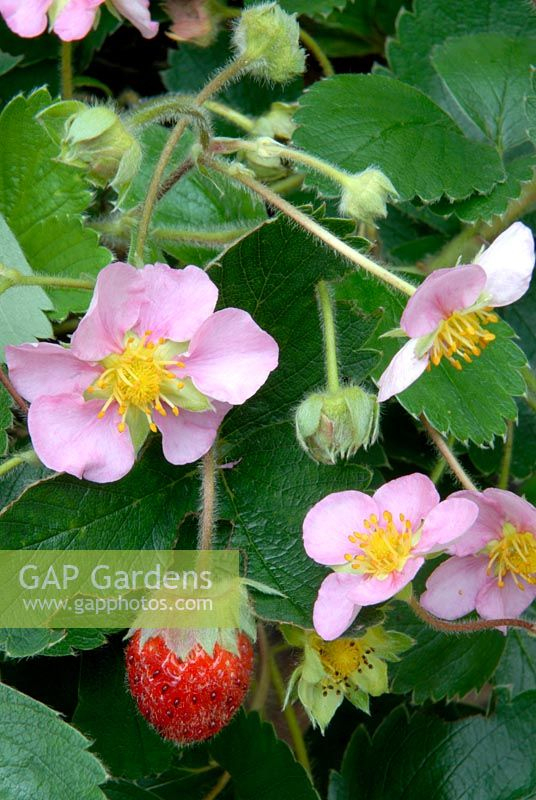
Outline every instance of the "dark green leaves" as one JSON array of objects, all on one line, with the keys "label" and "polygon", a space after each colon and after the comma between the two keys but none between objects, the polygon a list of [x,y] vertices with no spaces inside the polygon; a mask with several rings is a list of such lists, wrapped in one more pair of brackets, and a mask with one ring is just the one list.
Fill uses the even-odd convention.
[{"label": "dark green leaves", "polygon": [[211,743],[210,751],[219,764],[231,774],[236,796],[244,799],[257,798],[264,800],[280,800],[285,797],[294,800],[318,800],[318,795],[303,767],[296,762],[288,746],[276,736],[272,725],[262,721],[256,711],[247,715],[241,710],[228,728]]},{"label": "dark green leaves", "polygon": [[92,484],[63,475],[44,481],[29,489],[12,505],[6,509],[0,519],[0,549],[41,548],[47,549],[171,549],[176,537],[178,524],[185,514],[197,510],[197,499],[196,466],[179,468],[167,463],[161,456],[159,442],[148,449],[135,467],[124,480],[109,484]]},{"label": "dark green leaves", "polygon": [[[487,717],[474,716],[455,722],[446,722],[431,714],[417,713],[409,717],[403,706],[395,710],[381,723],[370,742],[362,729],[357,730],[349,747],[354,757],[344,759],[341,780],[337,780],[338,798],[350,797],[354,800],[405,800],[412,798],[483,800],[518,800],[532,797],[536,786],[536,768],[533,756],[533,724],[536,707],[536,692],[527,692],[509,703],[503,695],[499,696],[496,710]],[[339,793],[344,789],[350,793],[346,795]]]},{"label": "dark green leaves", "polygon": [[12,403],[11,398],[7,392],[3,387],[0,387],[0,456],[6,453],[8,445],[8,439],[6,429],[9,428],[12,422],[11,405]]},{"label": "dark green leaves", "polygon": [[390,179],[403,199],[417,196],[429,201],[445,195],[451,198],[461,199],[475,192],[488,193],[497,182],[504,180],[504,171],[499,157],[492,147],[482,142],[474,142],[465,138],[449,116],[424,95],[411,87],[388,78],[375,75],[342,75],[316,84],[304,95],[296,119],[300,126],[294,138],[297,144],[310,152],[351,172],[360,171],[372,165],[380,167]]},{"label": "dark green leaves", "polygon": [[7,686],[0,684],[0,707],[3,727],[0,732],[0,795],[3,800],[26,800],[31,797],[41,800],[103,800],[104,796],[98,787],[106,778],[106,772],[96,758],[87,752],[88,742],[80,733],[60,719],[51,709]]}]

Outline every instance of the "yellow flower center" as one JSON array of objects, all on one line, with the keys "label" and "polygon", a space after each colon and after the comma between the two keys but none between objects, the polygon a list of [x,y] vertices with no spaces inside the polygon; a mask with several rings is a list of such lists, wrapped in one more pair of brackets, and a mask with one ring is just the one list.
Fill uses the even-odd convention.
[{"label": "yellow flower center", "polygon": [[86,390],[91,394],[108,397],[98,414],[98,418],[103,418],[110,406],[116,402],[121,420],[117,426],[119,431],[124,432],[126,425],[126,417],[131,407],[141,410],[146,416],[151,430],[155,433],[157,429],[151,414],[156,410],[162,417],[167,415],[163,403],[167,405],[176,417],[179,413],[179,409],[166,394],[166,391],[181,389],[185,386],[168,367],[173,366],[184,368],[184,362],[165,359],[159,351],[161,345],[165,344],[167,340],[159,339],[157,343],[147,340],[153,332],[147,330],[142,338],[132,334],[127,335],[124,349],[121,354],[113,354],[102,360],[104,370],[97,380]]},{"label": "yellow flower center", "polygon": [[394,523],[392,513],[384,510],[383,515],[384,524],[380,525],[378,517],[374,514],[364,521],[365,533],[355,532],[347,538],[353,544],[358,544],[361,551],[357,554],[345,554],[346,561],[350,562],[353,569],[358,570],[362,574],[367,574],[381,580],[385,578],[394,571],[401,571],[410,555],[415,539],[420,537],[418,533],[414,534],[410,521],[405,518],[404,514],[399,515],[402,533]]},{"label": "yellow flower center", "polygon": [[338,695],[341,689],[350,689],[350,676],[356,671],[361,674],[365,669],[373,669],[373,665],[369,661],[367,657],[374,652],[374,648],[366,644],[362,639],[339,639],[332,641],[325,641],[317,635],[313,635],[310,640],[311,646],[318,654],[327,677],[322,683],[323,693],[325,697],[328,691],[335,690]]},{"label": "yellow flower center", "polygon": [[530,584],[536,584],[536,537],[532,532],[520,531],[516,530],[512,524],[506,523],[503,528],[503,536],[499,539],[489,542],[484,551],[489,557],[487,573],[496,576],[499,588],[504,586],[504,579],[507,574],[511,574],[516,585],[519,589],[524,590],[523,580]]},{"label": "yellow flower center", "polygon": [[434,338],[430,353],[431,364],[438,366],[444,356],[457,370],[462,370],[462,363],[455,357],[463,359],[467,364],[472,362],[471,356],[479,356],[485,346],[496,338],[494,334],[484,329],[486,325],[498,322],[499,317],[488,308],[475,311],[457,311],[440,323]]}]

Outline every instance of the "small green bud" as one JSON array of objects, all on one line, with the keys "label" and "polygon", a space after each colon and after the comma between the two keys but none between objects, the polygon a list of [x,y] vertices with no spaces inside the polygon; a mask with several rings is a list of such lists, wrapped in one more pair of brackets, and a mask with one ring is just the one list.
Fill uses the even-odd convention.
[{"label": "small green bud", "polygon": [[389,179],[381,170],[372,167],[354,175],[346,175],[340,179],[343,189],[340,202],[340,210],[341,214],[369,224],[373,223],[376,218],[384,218],[387,214],[386,204],[389,198],[397,199],[398,193]]},{"label": "small green bud", "polygon": [[250,7],[244,10],[239,18],[233,34],[233,44],[238,58],[246,60],[248,72],[269,82],[285,83],[305,71],[305,52],[299,47],[299,26],[295,14],[287,14],[274,1]]},{"label": "small green bud", "polygon": [[361,447],[366,448],[377,440],[379,429],[379,407],[376,397],[355,386],[347,386],[334,393],[329,392],[312,394],[301,403],[297,410],[295,418],[296,432],[299,443],[313,460],[326,464],[335,464],[341,458],[349,458]]},{"label": "small green bud", "polygon": [[289,143],[297,126],[293,117],[298,108],[298,103],[273,102],[268,112],[257,119],[253,128],[252,133],[255,137],[268,137],[282,143]]},{"label": "small green bud", "polygon": [[68,101],[55,104],[38,115],[53,139],[58,140],[61,147],[60,162],[86,169],[88,177],[96,186],[111,185],[121,197],[138,171],[141,160],[141,148],[139,142],[126,126],[120,116],[109,106],[87,106],[82,103]]},{"label": "small green bud", "polygon": [[[268,113],[258,118],[252,130],[252,136],[257,147],[255,151],[249,149],[245,151],[245,159],[260,179],[268,182],[282,179],[292,172],[292,167],[281,160],[279,143],[288,143],[297,127],[293,120],[293,115],[297,109],[297,104],[273,102]],[[272,153],[269,147],[265,143],[272,143]]]}]

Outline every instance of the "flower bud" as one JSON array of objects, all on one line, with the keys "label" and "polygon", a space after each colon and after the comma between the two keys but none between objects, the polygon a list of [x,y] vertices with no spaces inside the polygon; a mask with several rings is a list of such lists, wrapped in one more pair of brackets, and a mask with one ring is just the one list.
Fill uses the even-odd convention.
[{"label": "flower bud", "polygon": [[274,2],[249,7],[243,11],[234,30],[233,43],[238,58],[248,62],[247,67],[249,73],[270,82],[285,83],[305,71],[305,52],[299,47],[299,25],[296,19],[296,14],[287,14]]},{"label": "flower bud", "polygon": [[373,223],[376,218],[384,218],[387,214],[386,202],[390,197],[394,199],[398,198],[398,193],[389,179],[381,170],[372,167],[354,175],[346,175],[340,179],[343,189],[340,202],[340,211],[342,215],[348,216],[368,224]]},{"label": "flower bud", "polygon": [[312,394],[301,403],[297,410],[295,418],[297,439],[303,448],[313,460],[326,464],[335,464],[339,458],[349,458],[361,447],[366,448],[377,440],[379,429],[379,407],[376,397],[367,393],[358,386],[342,387],[337,393],[320,393]]},{"label": "flower bud", "polygon": [[61,148],[60,161],[69,165],[85,168],[89,179],[97,186],[111,185],[120,195],[127,189],[138,170],[141,159],[141,147],[134,135],[129,131],[120,117],[110,106],[97,106],[89,107],[82,103],[67,101],[50,107],[39,115],[53,139],[59,140]]}]

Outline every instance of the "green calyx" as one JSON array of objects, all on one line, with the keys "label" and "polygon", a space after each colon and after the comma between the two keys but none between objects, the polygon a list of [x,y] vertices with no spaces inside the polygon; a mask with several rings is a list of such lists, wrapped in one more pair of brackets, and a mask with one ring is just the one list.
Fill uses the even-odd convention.
[{"label": "green calyx", "polygon": [[335,464],[340,459],[346,459],[355,454],[360,447],[367,448],[376,441],[379,431],[379,407],[376,397],[366,392],[358,386],[341,387],[337,392],[315,393],[306,398],[297,409],[295,417],[296,435],[299,443],[313,460],[326,464]]},{"label": "green calyx", "polygon": [[348,175],[341,173],[340,181],[342,186],[342,191],[340,203],[340,210],[341,214],[371,225],[377,218],[384,218],[387,214],[387,200],[398,198],[398,193],[388,177],[379,169],[371,167],[356,175]]},{"label": "green calyx", "polygon": [[295,14],[287,14],[276,3],[272,2],[249,7],[242,12],[234,31],[233,42],[237,55],[247,66],[247,72],[269,82],[286,83],[305,71],[305,54],[299,45],[299,26]]},{"label": "green calyx", "polygon": [[138,170],[141,162],[141,147],[137,139],[114,109],[110,106],[89,106],[77,101],[65,101],[54,104],[39,114],[39,118],[51,137],[61,148],[59,160],[68,165],[85,169],[89,180],[94,184],[101,187],[111,185],[121,196],[125,193]]},{"label": "green calyx", "polygon": [[381,626],[369,628],[361,638],[342,638],[326,642],[313,632],[304,632],[299,638],[291,634],[292,639],[303,647],[303,660],[291,677],[287,693],[286,703],[298,698],[304,707],[313,725],[320,727],[322,734],[345,697],[357,708],[368,713],[370,696],[378,696],[388,691],[387,661],[399,661],[399,654],[413,645],[412,639],[404,634],[384,630]]}]

